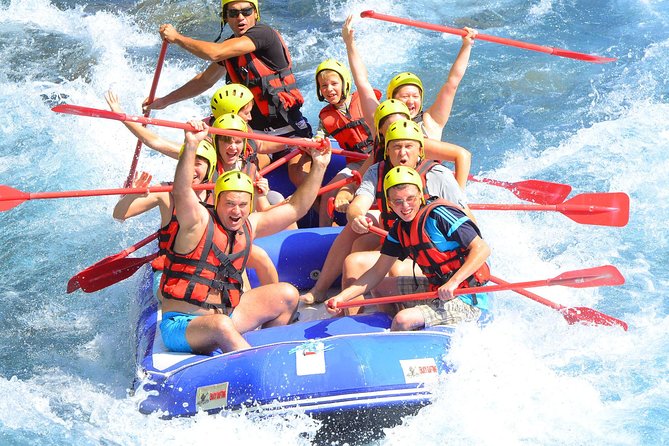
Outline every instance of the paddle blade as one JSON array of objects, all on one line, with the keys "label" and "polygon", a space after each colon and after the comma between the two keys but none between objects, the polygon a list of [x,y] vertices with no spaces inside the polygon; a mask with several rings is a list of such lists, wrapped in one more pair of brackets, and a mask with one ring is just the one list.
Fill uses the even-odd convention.
[{"label": "paddle blade", "polygon": [[547,285],[550,286],[557,285],[575,288],[581,288],[605,286],[615,286],[625,284],[625,279],[616,267],[612,265],[607,265],[598,267],[566,272],[561,274],[553,279],[549,279]]},{"label": "paddle blade", "polygon": [[467,178],[471,181],[488,184],[495,186],[504,188],[510,191],[516,196],[522,200],[545,205],[550,205],[559,204],[563,202],[572,190],[571,186],[564,184],[538,180],[527,180],[516,182],[509,182],[486,178],[478,178],[470,174]]},{"label": "paddle blade", "polygon": [[5,185],[0,185],[0,211],[4,212],[17,206],[30,199],[30,194],[18,190]]},{"label": "paddle blade", "polygon": [[80,116],[94,117],[117,120],[124,121],[127,116],[123,113],[119,113],[106,110],[92,108],[69,104],[61,104],[52,108],[52,111],[59,113],[70,114]]},{"label": "paddle blade", "polygon": [[611,58],[571,51],[557,48],[553,48],[552,55],[574,59],[588,62],[593,63],[602,64],[617,61],[617,58]]},{"label": "paddle blade", "polygon": [[80,288],[85,292],[89,293],[97,291],[119,282],[133,275],[142,266],[157,257],[157,252],[148,256],[137,258],[122,258],[107,262],[98,265],[94,265],[72,277],[68,283],[68,293]]},{"label": "paddle blade", "polygon": [[559,310],[565,319],[569,324],[584,323],[612,326],[620,326],[626,331],[628,330],[628,326],[626,322],[587,307],[572,307]]},{"label": "paddle blade", "polygon": [[518,182],[511,183],[513,187],[511,189],[512,193],[522,200],[540,204],[558,204],[563,202],[571,192],[572,187],[569,185],[538,180],[526,180]]},{"label": "paddle blade", "polygon": [[629,208],[630,202],[628,194],[617,192],[615,193],[587,193],[578,195],[560,205],[557,205],[557,210],[576,222],[585,224],[596,225],[620,227],[626,226],[629,220]]}]

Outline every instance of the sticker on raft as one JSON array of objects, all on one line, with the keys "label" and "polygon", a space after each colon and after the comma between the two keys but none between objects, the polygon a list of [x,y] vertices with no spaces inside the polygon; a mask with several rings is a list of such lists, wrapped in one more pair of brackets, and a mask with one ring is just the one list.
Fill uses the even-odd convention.
[{"label": "sticker on raft", "polygon": [[323,342],[316,340],[310,340],[290,350],[290,354],[295,354],[296,362],[296,375],[300,376],[320,374],[325,374],[325,359],[324,352],[331,349],[333,346],[326,346]]},{"label": "sticker on raft", "polygon": [[439,371],[434,358],[418,358],[420,359],[400,360],[400,364],[403,370],[406,383],[419,383],[438,382]]},{"label": "sticker on raft", "polygon": [[204,410],[221,409],[227,407],[228,388],[229,382],[219,384],[211,385],[197,388],[196,399],[196,406],[197,410]]}]

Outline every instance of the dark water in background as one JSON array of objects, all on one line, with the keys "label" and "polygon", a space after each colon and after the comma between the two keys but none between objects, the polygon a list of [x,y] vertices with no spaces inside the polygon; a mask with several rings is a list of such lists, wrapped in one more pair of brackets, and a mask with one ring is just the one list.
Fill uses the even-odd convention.
[{"label": "dark water in background", "polygon": [[[346,58],[339,32],[346,14],[366,9],[453,26],[474,26],[484,33],[619,58],[615,64],[595,65],[478,41],[443,137],[473,151],[473,173],[510,182],[534,177],[573,185],[574,193],[625,191],[632,199],[631,223],[623,229],[580,225],[557,213],[477,212],[480,227],[493,249],[492,265],[497,275],[513,281],[552,277],[564,271],[611,263],[618,267],[628,280],[623,287],[594,289],[546,288],[537,293],[566,306],[587,306],[628,321],[630,332],[604,327],[568,326],[557,312],[510,293],[498,294],[496,320],[484,330],[461,329],[448,358],[459,370],[441,380],[437,402],[388,432],[383,444],[403,444],[418,436],[426,444],[669,444],[669,346],[667,232],[669,185],[669,132],[667,96],[668,2],[647,0],[585,2],[573,0],[505,1],[334,1],[261,1],[262,19],[281,30],[293,54],[299,83],[306,98],[305,113],[314,125],[322,104],[315,99],[313,68],[326,57]],[[131,330],[136,278],[92,295],[64,293],[68,277],[103,257],[127,247],[155,230],[155,213],[120,225],[110,217],[116,197],[70,200],[32,200],[0,215],[1,248],[0,327],[0,444],[98,445],[175,444],[220,438],[231,443],[306,443],[300,432],[314,432],[314,423],[302,416],[258,422],[243,416],[205,416],[167,422],[139,414],[127,391],[135,373]],[[49,108],[61,101],[104,109],[103,92],[111,86],[119,93],[127,112],[137,114],[151,82],[159,48],[158,24],[169,22],[188,35],[212,40],[218,33],[217,2],[191,1],[96,2],[19,0],[0,3],[0,183],[27,192],[119,187],[125,178],[136,143],[118,122],[53,114]],[[357,40],[374,84],[382,90],[393,73],[410,70],[422,77],[428,99],[436,96],[460,44],[459,38],[365,19],[356,21]],[[169,92],[196,74],[205,64],[175,47],[169,49],[158,92]],[[181,120],[202,115],[208,104],[207,95],[154,114],[158,118]],[[470,202],[516,202],[515,196],[502,189],[472,183],[468,188]],[[175,163],[145,151],[139,166],[160,179],[170,179]],[[160,129],[161,134],[178,140],[180,132]]]}]

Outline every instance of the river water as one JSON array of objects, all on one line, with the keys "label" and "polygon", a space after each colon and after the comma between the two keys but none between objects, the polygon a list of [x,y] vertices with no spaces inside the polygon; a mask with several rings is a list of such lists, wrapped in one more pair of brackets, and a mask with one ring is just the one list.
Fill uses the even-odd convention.
[{"label": "river water", "polygon": [[[468,148],[473,153],[473,173],[509,182],[533,178],[570,184],[574,195],[589,192],[626,192],[631,198],[630,223],[622,228],[578,224],[557,212],[476,212],[480,226],[493,251],[491,265],[496,274],[512,282],[548,278],[566,271],[607,264],[616,265],[627,280],[624,286],[605,288],[542,288],[537,293],[564,306],[587,306],[629,322],[629,332],[613,327],[568,325],[559,313],[513,293],[497,293],[495,320],[484,329],[460,328],[447,358],[459,371],[441,378],[435,403],[386,433],[380,444],[405,444],[419,437],[423,444],[669,445],[669,307],[667,303],[669,190],[669,114],[668,94],[669,4],[666,0],[586,1],[579,0],[389,1],[285,1],[261,1],[262,19],[282,32],[293,55],[298,81],[306,97],[305,114],[314,125],[321,106],[314,92],[313,71],[327,56],[346,60],[340,29],[346,14],[369,10],[453,26],[473,26],[488,34],[617,58],[618,62],[599,65],[477,41],[443,138]],[[155,230],[156,213],[120,224],[110,216],[117,197],[77,199],[31,200],[0,214],[1,248],[0,320],[0,445],[155,445],[192,443],[220,438],[230,444],[306,444],[317,426],[305,416],[258,421],[244,416],[203,416],[167,422],[137,413],[137,399],[128,393],[134,376],[133,307],[138,277],[94,294],[65,294],[68,277],[103,257],[127,247]],[[49,108],[63,102],[103,108],[106,88],[117,90],[127,111],[137,115],[150,86],[160,44],[157,27],[168,21],[187,35],[213,40],[218,33],[217,1],[154,1],[0,0],[0,183],[27,192],[121,187],[136,143],[118,122],[56,114]],[[359,18],[355,23],[359,47],[375,85],[383,91],[391,75],[408,69],[422,77],[429,105],[444,80],[460,44],[459,37]],[[158,90],[160,96],[189,80],[205,63],[170,46]],[[206,113],[207,95],[153,114],[157,117],[182,121]],[[505,189],[472,183],[468,187],[469,202],[519,202]],[[174,162],[144,150],[139,167],[166,181],[173,175]],[[159,129],[166,138],[181,139],[179,131]]]}]

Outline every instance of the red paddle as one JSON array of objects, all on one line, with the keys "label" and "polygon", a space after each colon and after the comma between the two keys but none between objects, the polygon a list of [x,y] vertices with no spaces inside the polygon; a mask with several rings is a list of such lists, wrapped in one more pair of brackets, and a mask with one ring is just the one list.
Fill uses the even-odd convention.
[{"label": "red paddle", "polygon": [[[317,193],[317,196],[321,196],[321,195],[336,189],[343,187],[343,186],[352,182],[360,183],[361,179],[359,172],[353,170],[352,176],[344,178],[332,183],[325,186],[321,187]],[[279,206],[287,203],[287,201],[283,201],[266,208],[265,210]]]},{"label": "red paddle", "polygon": [[[154,101],[157,86],[162,69],[169,42],[167,40],[163,40],[153,80],[148,98],[148,104]],[[135,150],[129,173],[123,187],[129,187],[132,183],[142,147],[142,141],[138,139]],[[145,118],[150,115],[150,110],[147,110],[144,114]]]},{"label": "red paddle", "polygon": [[[69,104],[62,104],[51,108],[54,112],[122,121],[137,122],[137,123],[195,131],[194,127],[188,123],[179,122],[121,113]],[[314,148],[323,150],[330,145],[329,140],[324,139],[319,142],[310,140],[290,138],[270,135],[263,133],[249,133],[236,130],[224,129],[209,127],[209,133],[213,134],[251,139],[264,141],[275,142],[292,146]],[[368,155],[340,149],[333,148],[331,153],[342,155],[357,160],[362,160],[367,159]]]},{"label": "red paddle", "polygon": [[[623,321],[590,308],[584,307],[573,307],[569,308],[550,301],[536,294],[519,287],[515,287],[510,289],[517,293],[556,310],[560,312],[569,324],[582,323],[592,323],[601,325],[616,326],[621,326],[626,332],[628,328],[627,324]],[[387,236],[387,231],[374,226],[370,226],[369,231],[383,237]],[[513,285],[495,276],[490,277],[491,282],[501,285]],[[618,273],[615,279],[617,281],[623,280],[620,284],[624,283],[624,278]],[[355,301],[357,305],[348,305],[351,306],[357,306],[359,301]]]},{"label": "red paddle", "polygon": [[526,211],[556,211],[579,223],[594,225],[623,227],[629,222],[629,195],[617,191],[616,193],[586,193],[578,195],[560,204],[551,205],[509,204],[468,204],[471,210],[503,210]]},{"label": "red paddle", "polygon": [[[627,225],[629,218],[629,196],[624,193],[618,192],[614,193],[587,193],[578,195],[560,204],[550,205],[528,204],[468,204],[469,208],[473,210],[502,210],[525,211],[554,211],[559,212],[577,222],[583,224],[620,227]],[[333,205],[329,205],[333,210]]]},{"label": "red paddle", "polygon": [[81,287],[80,283],[82,282],[87,283],[87,281],[94,280],[97,276],[108,275],[113,272],[114,268],[113,263],[110,267],[111,263],[116,260],[127,257],[129,254],[146,245],[152,241],[158,238],[160,232],[156,231],[156,232],[142,240],[116,254],[107,257],[97,262],[71,277],[67,286],[67,293],[71,293],[80,288]]},{"label": "red paddle", "polygon": [[264,176],[270,172],[287,163],[291,159],[295,157],[301,153],[300,149],[296,149],[279,158],[259,171],[259,176]]},{"label": "red paddle", "polygon": [[[73,287],[77,285],[85,292],[89,293],[97,291],[119,282],[133,275],[138,269],[158,256],[157,252],[147,256],[138,258],[117,258],[99,266],[94,265],[79,273],[69,281],[77,280]],[[69,282],[68,284],[68,293],[71,292]],[[77,288],[72,288],[73,291]]]},{"label": "red paddle", "polygon": [[[626,332],[628,328],[627,323],[623,321],[590,308],[586,307],[566,307],[551,301],[526,290],[518,288],[511,289],[517,293],[556,310],[562,314],[562,315],[569,324],[584,323],[612,326],[621,326]],[[501,285],[510,285],[510,283],[491,275],[490,280],[494,283]]]},{"label": "red paddle", "polygon": [[[520,41],[483,34],[477,34],[476,39],[539,52],[561,57],[569,58],[594,63],[606,63],[615,61],[618,59],[576,52],[558,48],[544,46]],[[425,29],[463,36],[468,35],[465,30],[403,18],[378,13],[372,10],[361,12],[361,17],[366,18],[371,18]]]},{"label": "red paddle", "polygon": [[523,200],[539,204],[558,204],[563,202],[572,190],[571,186],[564,184],[538,180],[527,180],[516,182],[508,182],[485,178],[479,178],[469,175],[467,180],[501,187],[510,190],[514,195]]},{"label": "red paddle", "polygon": [[[23,192],[5,185],[0,185],[0,212],[11,209],[29,200],[42,199],[68,198],[98,196],[136,194],[142,194],[171,191],[174,186],[154,186],[138,188],[121,188],[90,190],[77,190],[54,192],[41,192],[33,193]],[[192,185],[193,190],[213,190],[215,184],[211,183]]]},{"label": "red paddle", "polygon": [[[624,284],[624,278],[614,266],[609,265],[598,267],[571,271],[563,273],[553,278],[523,282],[500,284],[488,286],[463,288],[454,291],[454,295],[460,295],[493,292],[513,290],[517,289],[560,285],[575,288],[580,288],[606,286],[614,286]],[[437,291],[400,295],[353,301],[341,303],[336,308],[357,307],[371,305],[394,303],[436,298]]]}]

